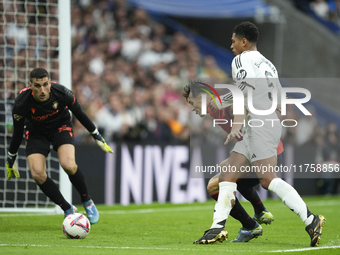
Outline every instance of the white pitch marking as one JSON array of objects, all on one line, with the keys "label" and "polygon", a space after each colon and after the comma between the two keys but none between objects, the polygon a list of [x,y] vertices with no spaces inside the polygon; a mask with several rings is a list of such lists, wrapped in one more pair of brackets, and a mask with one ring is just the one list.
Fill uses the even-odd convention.
[{"label": "white pitch marking", "polygon": [[[201,251],[205,250],[210,251],[212,250],[208,249],[203,248],[201,249],[179,248],[157,247],[127,247],[105,246],[68,246],[66,247],[81,248],[106,249],[121,249],[142,250],[160,250],[193,251]],[[340,248],[340,246],[326,246],[324,247],[315,247],[296,249],[283,250],[263,251],[264,252],[274,253],[283,252],[292,252],[307,251],[311,250],[328,249],[336,249]],[[36,247],[56,247],[52,245],[27,244],[0,244],[0,246],[5,247],[23,247],[27,246]],[[218,250],[214,250],[214,252],[216,251],[231,252],[246,252],[250,250],[236,250],[220,249]]]},{"label": "white pitch marking", "polygon": [[286,250],[282,250],[266,251],[269,252],[275,253],[280,252],[292,252],[307,251],[312,250],[329,249],[339,249],[340,247],[340,246],[325,246],[323,247],[312,247],[306,248],[294,249]]},{"label": "white pitch marking", "polygon": [[[103,249],[120,249],[125,250],[123,249],[140,250],[161,250],[180,251],[210,251],[210,249],[206,248],[199,249],[183,248],[179,248],[159,247],[127,247],[105,246],[63,246],[63,247],[82,248]],[[55,247],[57,246],[49,245],[29,244],[0,244],[0,247],[28,247]],[[219,249],[213,251],[230,252],[247,252],[247,250],[236,250]],[[59,244],[58,247],[61,247]]]},{"label": "white pitch marking", "polygon": [[134,214],[153,213],[165,212],[184,211],[190,211],[195,210],[193,211],[204,210],[212,210],[214,206],[210,205],[206,205],[208,206],[190,206],[180,207],[160,208],[138,209],[130,210],[115,210],[105,211],[101,211],[101,213],[108,214]]},{"label": "white pitch marking", "polygon": [[307,202],[308,206],[326,206],[339,205],[340,203],[340,199],[336,200],[332,200],[326,201],[319,200],[321,201],[308,202],[310,203]]},{"label": "white pitch marking", "polygon": [[[138,209],[128,210],[100,210],[100,214],[135,214],[148,213],[169,212],[179,211],[208,210],[212,210],[214,206],[210,205],[207,205],[203,206],[185,206],[179,207],[159,208]],[[54,213],[15,213],[1,214],[0,212],[0,217],[7,217],[28,216],[49,215],[57,215]]]},{"label": "white pitch marking", "polygon": [[[121,210],[100,210],[101,215],[102,214],[134,214],[153,213],[164,212],[185,211],[189,211],[208,210],[212,210],[213,206],[214,205],[196,206],[193,205],[191,206],[172,207],[166,208],[153,208],[143,209]],[[28,216],[49,215],[57,215],[54,213],[10,213],[4,214],[0,213],[0,217],[9,217]],[[309,201],[308,206],[325,206],[340,205],[340,199],[336,200],[334,200],[310,202]]]}]

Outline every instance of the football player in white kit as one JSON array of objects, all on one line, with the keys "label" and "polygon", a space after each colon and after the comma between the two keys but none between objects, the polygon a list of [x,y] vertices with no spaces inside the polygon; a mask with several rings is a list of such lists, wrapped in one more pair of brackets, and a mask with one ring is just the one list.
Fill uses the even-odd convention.
[{"label": "football player in white kit", "polygon": [[[230,156],[227,164],[234,166],[238,169],[249,162],[258,169],[264,169],[263,166],[274,167],[277,165],[277,148],[280,140],[281,132],[281,126],[275,111],[277,104],[275,104],[275,93],[280,100],[280,90],[281,86],[278,79],[278,75],[275,66],[258,51],[256,45],[259,34],[257,27],[252,22],[243,22],[234,28],[232,39],[231,49],[236,56],[232,62],[232,75],[237,87],[243,92],[245,99],[245,114],[241,115],[235,115],[233,126],[225,144],[235,137],[240,138],[244,137],[242,141],[237,142]],[[302,199],[295,189],[276,175],[275,171],[269,172],[259,171],[257,174],[263,188],[270,190],[279,196],[285,205],[300,217],[306,227],[305,229],[310,236],[311,240],[310,246],[317,246],[320,241],[321,232],[325,222],[324,216],[320,215],[315,215],[311,213]],[[210,229],[206,231],[202,237],[194,242],[196,244],[207,244],[225,241],[228,235],[224,227],[229,214],[235,202],[237,186],[236,181],[245,174],[240,171],[234,172],[221,172],[219,180],[219,196],[215,208],[213,223]],[[233,103],[233,98],[232,92],[220,97],[222,98],[224,108]],[[268,110],[268,114],[264,115],[260,115],[256,110]],[[245,122],[245,131],[242,135],[241,129]]]}]

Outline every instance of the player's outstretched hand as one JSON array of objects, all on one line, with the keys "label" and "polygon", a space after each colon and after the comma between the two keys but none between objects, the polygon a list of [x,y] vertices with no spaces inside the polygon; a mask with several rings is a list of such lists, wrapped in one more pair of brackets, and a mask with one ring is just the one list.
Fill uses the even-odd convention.
[{"label": "player's outstretched hand", "polygon": [[16,160],[17,154],[11,154],[9,151],[8,153],[6,166],[7,170],[7,176],[8,180],[10,180],[14,174],[16,178],[19,178],[20,176],[18,169],[18,166],[15,160]]},{"label": "player's outstretched hand", "polygon": [[97,144],[104,152],[108,152],[113,153],[113,151],[108,145],[97,129],[95,131],[91,133],[91,134],[95,140]]},{"label": "player's outstretched hand", "polygon": [[236,130],[232,130],[229,134],[224,144],[225,145],[229,143],[229,142],[235,138],[239,141],[241,141],[243,139],[243,135],[241,131],[241,130],[234,129]]}]

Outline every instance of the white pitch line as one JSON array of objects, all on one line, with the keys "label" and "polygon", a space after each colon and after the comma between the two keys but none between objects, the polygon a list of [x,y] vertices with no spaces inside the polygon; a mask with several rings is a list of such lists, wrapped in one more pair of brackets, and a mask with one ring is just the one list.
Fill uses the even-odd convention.
[{"label": "white pitch line", "polygon": [[187,206],[179,207],[159,208],[140,209],[126,210],[115,210],[105,211],[101,211],[101,213],[106,214],[134,214],[153,213],[165,212],[184,211],[189,211],[208,210],[213,210],[213,206],[211,205],[208,205],[204,206]]},{"label": "white pitch line", "polygon": [[[206,205],[204,206],[185,206],[179,207],[159,208],[138,209],[126,210],[100,210],[100,214],[134,214],[153,213],[165,212],[184,211],[188,211],[209,210],[213,210],[214,207],[211,205]],[[0,212],[0,217],[7,217],[28,216],[49,215],[55,215],[55,213],[13,213],[1,214]]]},{"label": "white pitch line", "polygon": [[[82,248],[103,249],[114,249],[129,250],[127,249],[136,250],[160,250],[181,251],[211,251],[211,249],[207,248],[196,249],[188,248],[180,248],[158,247],[129,247],[125,246],[121,247],[113,246],[65,246],[63,247]],[[296,249],[282,250],[262,251],[265,252],[271,253],[286,252],[293,252],[306,251],[324,249],[336,249],[340,248],[340,246],[327,246],[323,247],[315,247]],[[27,246],[36,247],[57,247],[52,245],[29,244],[0,244],[0,247],[23,247]],[[215,250],[214,248],[214,252],[218,251],[227,252],[249,252],[249,248],[248,250],[237,250],[221,249]]]},{"label": "white pitch line", "polygon": [[[213,210],[213,205],[196,206],[192,205],[193,206],[183,206],[164,208],[153,208],[143,209],[121,210],[100,210],[101,215],[102,214],[133,214],[154,213],[165,212],[186,211],[211,210]],[[1,214],[0,212],[0,217],[12,217],[25,216],[50,215],[57,215],[54,213],[13,213]],[[312,202],[308,203],[308,206],[325,206],[340,205],[340,199],[337,200],[321,201]]]},{"label": "white pitch line", "polygon": [[[211,251],[211,249],[207,248],[196,249],[188,248],[180,248],[160,247],[129,247],[125,246],[121,247],[113,246],[61,246],[67,248],[71,247],[72,248],[82,248],[103,249],[114,249],[129,250],[127,249],[136,250],[160,250],[179,251]],[[0,244],[0,247],[24,247],[28,246],[35,247],[51,247],[49,248],[55,247],[62,247],[60,246],[61,245],[56,246],[50,245],[30,244]],[[214,251],[229,252],[247,252],[250,250],[234,250],[222,249],[214,250]]]},{"label": "white pitch line", "polygon": [[[202,210],[212,210],[213,206],[214,205],[206,205],[204,206],[184,206],[180,207],[160,208],[139,209],[127,210],[117,210],[103,211],[99,211],[103,214],[131,214],[150,213],[166,212],[181,211],[190,211],[195,210],[193,211]],[[323,206],[340,205],[340,199],[338,200],[320,201],[308,203],[308,206]]]},{"label": "white pitch line", "polygon": [[13,213],[1,214],[0,212],[0,217],[16,217],[25,216],[23,217],[32,216],[45,216],[58,215],[55,213]]},{"label": "white pitch line", "polygon": [[340,199],[336,200],[332,200],[326,201],[319,200],[321,201],[308,202],[310,203],[307,202],[308,206],[325,206],[340,205]]},{"label": "white pitch line", "polygon": [[294,249],[286,250],[282,250],[266,251],[269,252],[275,253],[282,252],[291,252],[308,251],[312,250],[329,249],[340,249],[340,246],[326,246],[322,247],[312,247],[306,248]]}]

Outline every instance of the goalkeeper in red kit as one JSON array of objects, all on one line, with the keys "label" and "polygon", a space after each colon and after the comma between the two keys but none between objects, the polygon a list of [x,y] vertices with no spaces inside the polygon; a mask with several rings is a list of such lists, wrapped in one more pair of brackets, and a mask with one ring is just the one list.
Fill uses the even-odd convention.
[{"label": "goalkeeper in red kit", "polygon": [[50,144],[52,144],[53,148],[58,154],[60,165],[68,175],[72,184],[78,192],[91,224],[99,222],[99,214],[97,209],[88,192],[84,177],[75,161],[75,154],[74,137],[72,129],[70,111],[91,134],[98,145],[103,151],[113,153],[112,149],[106,143],[94,124],[84,112],[72,91],[57,83],[51,82],[48,72],[42,68],[35,68],[30,73],[29,87],[22,89],[16,99],[12,113],[14,126],[14,130],[7,158],[7,176],[9,180],[14,175],[18,178],[20,177],[16,160],[17,152],[21,143],[24,130],[26,139],[26,156],[32,177],[45,195],[56,204],[59,205],[64,212],[65,217],[70,214],[77,212],[77,208],[73,205],[68,203],[60,192],[58,187],[52,179],[47,176],[46,169],[46,158],[50,151]]}]

